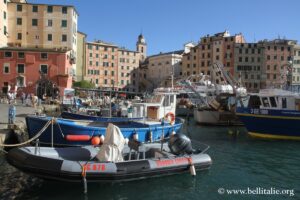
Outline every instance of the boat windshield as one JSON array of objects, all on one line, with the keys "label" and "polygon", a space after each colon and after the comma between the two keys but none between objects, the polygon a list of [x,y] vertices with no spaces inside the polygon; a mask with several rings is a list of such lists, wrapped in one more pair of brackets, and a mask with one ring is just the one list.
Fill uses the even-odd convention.
[{"label": "boat windshield", "polygon": [[150,97],[152,98],[146,99],[146,103],[161,103],[161,101],[163,97],[163,95],[153,95],[155,96]]}]

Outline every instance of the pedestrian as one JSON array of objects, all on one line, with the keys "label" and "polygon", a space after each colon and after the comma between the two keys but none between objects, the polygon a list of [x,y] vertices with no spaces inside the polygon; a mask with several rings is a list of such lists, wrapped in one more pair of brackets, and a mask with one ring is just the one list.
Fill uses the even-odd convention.
[{"label": "pedestrian", "polygon": [[22,90],[21,95],[21,100],[23,106],[25,104],[26,96],[26,95]]}]

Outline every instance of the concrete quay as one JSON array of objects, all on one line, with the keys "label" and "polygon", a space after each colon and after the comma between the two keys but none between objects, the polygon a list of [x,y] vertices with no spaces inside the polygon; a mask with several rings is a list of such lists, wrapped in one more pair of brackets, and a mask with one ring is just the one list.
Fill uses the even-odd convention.
[{"label": "concrete quay", "polygon": [[18,130],[25,128],[25,118],[27,115],[34,114],[37,112],[43,112],[48,111],[48,113],[52,111],[56,111],[59,109],[58,106],[54,105],[43,105],[36,108],[24,105],[21,104],[21,101],[17,101],[14,105],[16,109],[16,116],[14,125],[9,125],[8,122],[8,118],[9,104],[1,103],[0,106],[0,144],[1,144],[9,138],[11,133],[12,133],[12,129],[20,129]]}]

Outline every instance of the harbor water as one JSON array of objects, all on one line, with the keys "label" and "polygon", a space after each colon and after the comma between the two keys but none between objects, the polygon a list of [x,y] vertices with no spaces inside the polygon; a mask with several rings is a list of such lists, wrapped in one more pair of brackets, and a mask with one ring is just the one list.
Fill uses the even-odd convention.
[{"label": "harbor water", "polygon": [[280,141],[255,139],[248,136],[246,130],[242,127],[212,127],[200,126],[191,121],[188,125],[184,125],[182,131],[194,140],[210,145],[208,152],[214,162],[210,169],[205,171],[197,171],[196,177],[193,177],[189,174],[184,174],[146,179],[119,183],[88,183],[88,195],[83,195],[83,184],[63,183],[51,181],[45,181],[20,172],[6,163],[2,153],[0,157],[0,199],[54,199],[58,200],[67,199],[118,199],[122,200],[129,199],[157,200],[170,199],[271,199],[300,199],[300,143],[296,141]]}]

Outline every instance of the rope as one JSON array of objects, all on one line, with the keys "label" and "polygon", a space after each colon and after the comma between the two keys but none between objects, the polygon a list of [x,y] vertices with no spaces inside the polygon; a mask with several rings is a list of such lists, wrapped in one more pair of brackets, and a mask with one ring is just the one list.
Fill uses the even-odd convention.
[{"label": "rope", "polygon": [[14,147],[21,146],[25,144],[29,143],[40,137],[42,134],[48,127],[52,122],[52,120],[49,120],[41,130],[32,138],[22,143],[16,144],[0,144],[0,148],[1,146],[6,147]]},{"label": "rope", "polygon": [[65,138],[65,135],[64,135],[59,123],[58,124],[56,120],[54,121],[58,126],[58,127],[63,138]]}]

